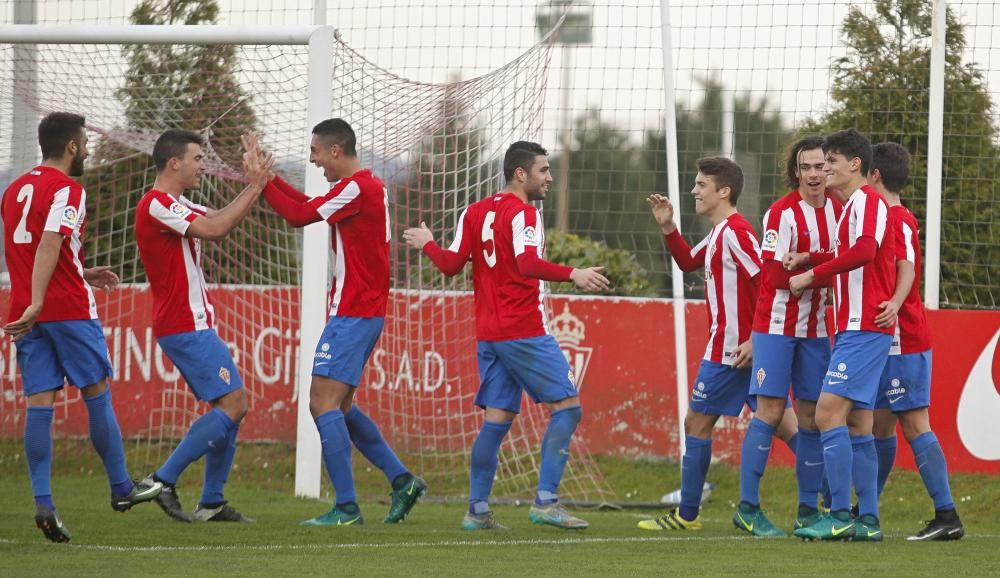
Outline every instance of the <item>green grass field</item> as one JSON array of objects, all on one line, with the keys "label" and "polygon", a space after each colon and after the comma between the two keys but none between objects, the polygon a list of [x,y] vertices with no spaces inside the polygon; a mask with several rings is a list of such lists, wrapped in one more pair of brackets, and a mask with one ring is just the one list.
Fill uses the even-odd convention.
[{"label": "green grass field", "polygon": [[[361,502],[368,524],[357,528],[301,528],[297,522],[328,510],[329,502],[293,498],[290,477],[254,475],[247,469],[273,448],[242,447],[236,461],[242,465],[226,493],[235,507],[259,520],[254,525],[184,524],[168,519],[154,504],[143,504],[124,514],[111,511],[102,468],[85,446],[78,444],[71,458],[62,450],[54,469],[54,493],[60,512],[74,537],[69,544],[50,544],[34,526],[30,486],[17,443],[5,439],[0,450],[0,576],[149,575],[153,576],[392,575],[559,575],[772,574],[815,574],[827,571],[823,564],[834,564],[831,575],[1000,575],[998,505],[1000,480],[983,476],[952,476],[953,490],[968,531],[966,539],[955,543],[909,543],[903,538],[932,513],[918,476],[908,472],[894,472],[883,500],[883,527],[888,538],[883,544],[804,543],[794,539],[756,540],[737,532],[729,522],[737,489],[737,471],[714,465],[709,478],[719,485],[710,503],[703,509],[704,532],[684,535],[637,531],[636,522],[655,512],[634,510],[577,512],[592,523],[589,530],[574,533],[535,526],[527,520],[527,507],[497,507],[497,517],[512,530],[492,533],[463,532],[459,527],[465,505],[423,502],[403,524],[390,526],[380,523],[388,505],[375,499]],[[677,465],[601,458],[600,466],[611,486],[622,496],[630,492],[633,500],[652,501],[679,483]],[[793,472],[773,467],[765,478],[763,500],[774,521],[789,530],[796,496]],[[192,470],[182,478],[181,497],[191,511],[199,494],[200,471]],[[384,482],[362,468],[358,467],[368,496],[386,490]]]}]

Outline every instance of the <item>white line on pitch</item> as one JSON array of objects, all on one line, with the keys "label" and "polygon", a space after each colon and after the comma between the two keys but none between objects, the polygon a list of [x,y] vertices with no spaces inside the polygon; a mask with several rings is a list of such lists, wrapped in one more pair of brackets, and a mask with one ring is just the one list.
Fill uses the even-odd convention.
[{"label": "white line on pitch", "polygon": [[[753,539],[748,536],[700,537],[670,537],[658,538],[652,537],[537,539],[509,540],[464,540],[378,543],[299,544],[224,545],[186,546],[122,546],[87,544],[76,545],[68,544],[64,547],[85,550],[116,552],[202,552],[233,551],[320,550],[448,547],[491,546],[573,545],[603,543],[647,543],[693,541],[739,541]],[[0,539],[0,544],[17,545],[44,544],[41,542],[29,542]]]}]

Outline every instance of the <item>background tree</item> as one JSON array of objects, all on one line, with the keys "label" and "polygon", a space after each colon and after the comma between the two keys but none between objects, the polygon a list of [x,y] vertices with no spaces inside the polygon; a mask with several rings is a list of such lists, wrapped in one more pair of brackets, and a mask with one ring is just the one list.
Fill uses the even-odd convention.
[{"label": "background tree", "polygon": [[[842,33],[848,53],[834,63],[832,81],[833,110],[809,123],[805,130],[822,134],[854,126],[874,142],[889,141],[900,143],[912,153],[911,176],[902,198],[921,223],[925,223],[931,28],[931,2],[924,0],[875,0],[873,11],[866,13],[852,6],[843,22]],[[963,27],[952,11],[948,9],[945,76],[941,270],[941,305],[996,308],[1000,303],[1000,280],[997,276],[997,265],[1000,261],[1000,211],[997,180],[1000,175],[1000,152],[997,145],[997,128],[993,120],[993,107],[982,72],[972,63],[962,63],[966,43]]]}]

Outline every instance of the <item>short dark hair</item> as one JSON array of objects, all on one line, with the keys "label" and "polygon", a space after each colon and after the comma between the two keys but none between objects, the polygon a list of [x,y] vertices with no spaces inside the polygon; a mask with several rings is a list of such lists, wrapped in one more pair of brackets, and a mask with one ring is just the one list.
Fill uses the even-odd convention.
[{"label": "short dark hair", "polygon": [[869,173],[872,159],[872,146],[868,138],[853,128],[849,128],[834,133],[826,137],[822,147],[825,154],[831,152],[841,154],[849,160],[855,158],[861,159],[861,174],[865,176]]},{"label": "short dark hair", "polygon": [[708,157],[697,160],[697,170],[707,176],[711,176],[718,189],[729,187],[731,191],[729,200],[731,205],[735,206],[742,190],[744,182],[744,176],[741,167],[735,162],[725,157]]},{"label": "short dark hair", "polygon": [[157,169],[160,173],[166,168],[167,164],[171,158],[182,158],[186,153],[189,144],[196,144],[200,146],[204,146],[204,139],[197,133],[189,130],[179,129],[168,129],[160,135],[154,145],[152,156]]},{"label": "short dark hair", "polygon": [[877,143],[872,148],[873,153],[872,158],[871,171],[878,170],[885,187],[889,192],[899,193],[905,185],[908,179],[910,159],[910,154],[901,144],[889,142]]},{"label": "short dark hair", "polygon": [[512,181],[517,168],[521,168],[529,173],[538,155],[547,156],[547,150],[537,143],[526,141],[517,141],[509,146],[505,154],[503,164],[503,172],[506,183]]},{"label": "short dark hair", "polygon": [[38,140],[41,150],[43,159],[62,158],[66,148],[70,141],[79,138],[81,130],[85,127],[85,116],[66,112],[52,112],[43,118],[38,125]]},{"label": "short dark hair", "polygon": [[345,155],[352,157],[357,156],[356,147],[356,135],[352,128],[345,120],[338,118],[333,118],[322,121],[313,127],[312,133],[318,136],[326,143],[331,146],[335,144],[341,147]]},{"label": "short dark hair", "polygon": [[802,152],[817,149],[821,149],[824,141],[822,137],[815,135],[809,135],[800,139],[793,144],[789,150],[786,162],[786,172],[784,182],[787,187],[792,188],[797,188],[800,184],[796,173],[799,163],[799,157]]}]

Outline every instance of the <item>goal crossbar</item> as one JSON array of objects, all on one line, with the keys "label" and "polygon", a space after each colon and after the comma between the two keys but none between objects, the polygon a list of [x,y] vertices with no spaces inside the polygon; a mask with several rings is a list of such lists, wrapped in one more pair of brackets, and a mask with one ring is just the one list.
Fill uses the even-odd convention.
[{"label": "goal crossbar", "polygon": [[327,27],[312,25],[279,26],[185,25],[85,25],[14,24],[0,26],[0,43],[19,44],[182,44],[215,45],[237,44],[252,45],[307,45],[314,32]]}]

